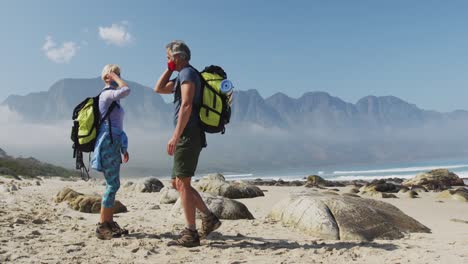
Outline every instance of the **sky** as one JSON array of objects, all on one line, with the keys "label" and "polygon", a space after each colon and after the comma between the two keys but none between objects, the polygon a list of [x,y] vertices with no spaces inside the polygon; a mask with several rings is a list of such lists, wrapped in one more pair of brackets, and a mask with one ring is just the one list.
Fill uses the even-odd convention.
[{"label": "sky", "polygon": [[24,95],[33,92],[46,91],[54,83],[63,78],[93,78],[99,76],[104,64],[115,63],[121,65],[123,78],[152,87],[166,66],[165,44],[175,39],[184,40],[192,50],[192,64],[200,69],[207,65],[215,64],[223,67],[238,90],[257,89],[264,98],[280,92],[296,98],[309,91],[324,91],[352,103],[367,95],[395,95],[422,108],[445,112],[468,108],[468,1],[403,0],[383,1],[374,0],[282,1],[271,0],[207,1],[164,0],[160,1],[44,1],[2,0],[0,4],[0,74],[1,80],[0,103],[10,94]]}]

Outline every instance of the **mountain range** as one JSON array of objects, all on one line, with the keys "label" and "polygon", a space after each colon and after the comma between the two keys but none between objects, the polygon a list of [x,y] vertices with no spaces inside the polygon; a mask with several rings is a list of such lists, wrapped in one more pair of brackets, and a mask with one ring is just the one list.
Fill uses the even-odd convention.
[{"label": "mountain range", "polygon": [[[265,127],[275,127],[291,129],[307,127],[315,127],[336,129],[345,128],[417,127],[432,122],[439,122],[464,119],[468,119],[468,111],[460,110],[448,113],[442,113],[434,111],[420,109],[415,105],[393,96],[367,96],[361,99],[355,104],[344,101],[325,92],[309,92],[304,94],[299,98],[292,98],[283,93],[277,93],[267,98],[263,98],[256,89],[235,91],[232,109],[232,124],[252,123]],[[98,78],[90,79],[62,79],[53,84],[48,91],[37,92],[22,96],[18,95],[11,95],[1,104],[22,115],[25,121],[31,122],[48,123],[60,120],[69,120],[74,107],[85,98],[97,95],[103,87],[102,81]],[[156,125],[165,126],[172,124],[173,108],[172,103],[166,103],[160,95],[153,92],[151,88],[134,82],[128,82],[132,89],[131,96],[122,101],[126,114],[126,122],[140,124],[144,121]]]},{"label": "mountain range", "polygon": [[[296,99],[280,92],[264,99],[256,89],[234,91],[231,122],[227,127],[226,135],[208,135],[208,146],[203,152],[198,172],[228,171],[247,172],[259,170],[273,170],[289,168],[307,168],[322,166],[344,166],[348,164],[369,164],[411,161],[468,156],[468,143],[465,138],[468,127],[468,112],[463,110],[447,113],[425,110],[394,96],[367,96],[352,104],[325,92],[309,92]],[[98,95],[104,86],[100,78],[85,79],[62,79],[53,84],[49,90],[22,96],[12,95],[0,104],[17,113],[3,121],[0,136],[4,147],[19,155],[33,155],[42,160],[70,168],[74,166],[71,156],[71,142],[69,137],[73,108],[87,97]],[[165,149],[173,129],[173,104],[167,102],[150,88],[135,82],[128,82],[132,90],[130,96],[121,101],[125,111],[125,129],[130,139],[132,163],[124,167],[131,171],[130,175],[155,175],[167,173],[173,164]],[[0,157],[5,154],[0,151]]]}]

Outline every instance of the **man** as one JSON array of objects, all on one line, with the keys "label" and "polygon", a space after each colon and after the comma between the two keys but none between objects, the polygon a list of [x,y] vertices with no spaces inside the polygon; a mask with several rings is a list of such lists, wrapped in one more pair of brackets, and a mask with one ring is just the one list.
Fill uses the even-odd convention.
[{"label": "man", "polygon": [[[191,56],[190,50],[184,42],[180,41],[173,41],[166,46],[168,67],[158,80],[154,88],[155,93],[165,94],[174,93],[175,114],[174,119],[175,129],[172,136],[167,145],[167,154],[174,157],[174,161],[172,175],[172,184],[179,193],[184,211],[187,226],[181,233],[180,238],[169,242],[168,246],[177,246],[192,247],[200,245],[200,237],[204,238],[210,233],[218,228],[221,224],[218,218],[209,210],[197,191],[191,185],[191,179],[194,175],[198,163],[198,159],[202,148],[206,146],[205,135],[199,125],[199,119],[198,112],[202,89],[200,75],[189,63]],[[196,228],[195,218],[196,208],[202,213],[202,227],[200,236]],[[179,72],[176,79],[170,80],[171,75],[175,71]]]}]

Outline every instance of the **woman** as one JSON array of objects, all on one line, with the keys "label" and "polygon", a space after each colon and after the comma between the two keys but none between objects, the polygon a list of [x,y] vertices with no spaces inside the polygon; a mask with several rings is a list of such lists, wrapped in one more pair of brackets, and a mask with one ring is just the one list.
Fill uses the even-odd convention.
[{"label": "woman", "polygon": [[97,170],[103,172],[106,182],[106,190],[103,196],[101,209],[100,222],[97,224],[96,235],[99,239],[109,239],[128,234],[127,230],[121,228],[113,219],[113,210],[116,193],[120,187],[120,166],[123,154],[123,162],[127,163],[129,159],[129,155],[127,151],[128,141],[127,137],[123,129],[124,110],[120,104],[120,99],[127,97],[130,93],[130,89],[125,81],[120,78],[120,69],[118,65],[113,64],[109,64],[104,67],[101,77],[105,83],[105,87],[99,97],[99,108],[102,122],[95,147],[92,163],[92,167]]}]

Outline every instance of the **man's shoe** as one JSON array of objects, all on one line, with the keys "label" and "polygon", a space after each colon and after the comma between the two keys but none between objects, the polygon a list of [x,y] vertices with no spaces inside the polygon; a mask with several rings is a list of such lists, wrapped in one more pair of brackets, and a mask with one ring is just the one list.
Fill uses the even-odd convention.
[{"label": "man's shoe", "polygon": [[204,239],[212,232],[217,229],[221,226],[221,222],[217,216],[215,214],[211,213],[209,215],[205,216],[202,217],[202,229],[200,235],[201,238]]},{"label": "man's shoe", "polygon": [[191,230],[187,228],[180,233],[180,238],[171,241],[166,245],[171,246],[191,247],[195,247],[200,246],[200,238],[198,233],[197,230]]}]

